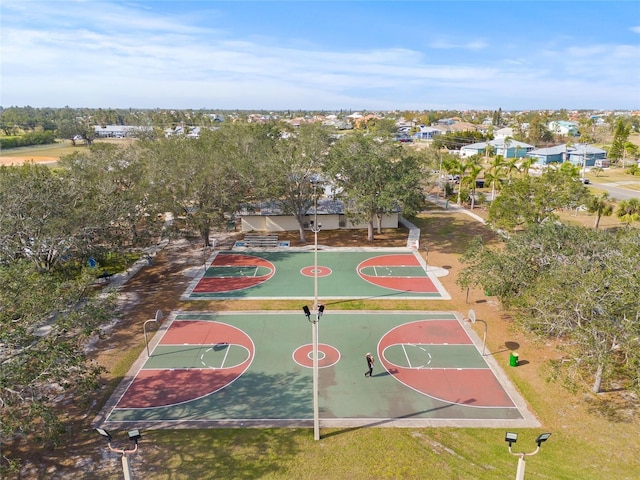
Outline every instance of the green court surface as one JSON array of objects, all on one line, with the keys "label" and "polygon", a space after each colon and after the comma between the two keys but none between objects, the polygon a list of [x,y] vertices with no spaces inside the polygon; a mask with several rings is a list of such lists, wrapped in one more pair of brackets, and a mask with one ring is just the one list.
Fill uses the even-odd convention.
[{"label": "green court surface", "polygon": [[[333,312],[327,308],[319,323],[319,412],[321,426],[379,425],[447,425],[533,426],[537,423],[492,357],[480,354],[482,347],[474,332],[453,312]],[[240,426],[311,426],[313,419],[312,362],[312,325],[301,311],[297,312],[173,312],[150,343],[151,355],[148,359],[145,351],[104,410],[104,422],[168,427],[179,424],[200,427],[221,425]],[[364,377],[366,368],[365,355],[372,352],[376,360],[372,378]]]},{"label": "green court surface", "polygon": [[317,266],[314,252],[306,250],[282,249],[271,251],[217,251],[208,261],[202,271],[191,283],[182,298],[186,300],[209,299],[307,299],[315,287],[316,277],[321,299],[354,299],[369,298],[392,299],[449,299],[450,297],[433,272],[429,271],[423,259],[416,251],[405,249],[334,249],[317,252]]}]

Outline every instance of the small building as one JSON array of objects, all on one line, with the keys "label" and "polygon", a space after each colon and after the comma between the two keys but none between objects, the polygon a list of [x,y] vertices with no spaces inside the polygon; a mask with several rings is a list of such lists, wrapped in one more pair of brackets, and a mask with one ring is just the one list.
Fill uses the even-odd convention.
[{"label": "small building", "polygon": [[[263,232],[296,231],[300,228],[295,216],[284,213],[277,203],[270,202],[264,202],[257,205],[247,206],[238,213],[241,221],[241,232],[259,231]],[[317,219],[323,230],[352,229],[362,229],[368,226],[366,222],[353,222],[347,215],[343,201],[324,198],[318,200]],[[400,208],[393,212],[383,214],[381,224],[382,228],[399,228]],[[316,211],[312,205],[305,215],[303,227],[307,230],[316,217]]]},{"label": "small building", "polygon": [[102,138],[122,138],[135,137],[139,134],[153,131],[152,127],[144,126],[113,125],[112,125],[94,125],[94,131],[97,137]]}]

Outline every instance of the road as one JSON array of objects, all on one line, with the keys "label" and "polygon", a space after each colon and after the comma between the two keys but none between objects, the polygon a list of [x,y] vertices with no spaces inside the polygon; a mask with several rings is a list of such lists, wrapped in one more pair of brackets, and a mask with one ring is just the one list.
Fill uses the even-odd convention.
[{"label": "road", "polygon": [[[632,198],[640,199],[640,191],[628,189],[621,186],[617,183],[599,183],[591,182],[590,186],[603,190],[607,191],[612,199],[621,200],[628,200]],[[640,183],[639,181],[634,183]]]}]

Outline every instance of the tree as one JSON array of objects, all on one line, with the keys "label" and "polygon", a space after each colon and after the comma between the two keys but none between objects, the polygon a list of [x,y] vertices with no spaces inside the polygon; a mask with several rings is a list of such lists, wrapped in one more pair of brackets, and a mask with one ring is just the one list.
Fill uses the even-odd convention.
[{"label": "tree", "polygon": [[618,208],[615,215],[628,225],[635,221],[640,221],[640,201],[636,198],[631,198],[631,199],[622,201],[618,204]]},{"label": "tree", "polygon": [[537,160],[531,157],[526,157],[521,161],[519,166],[519,170],[523,176],[529,176],[530,174],[530,170],[532,166],[536,161]]},{"label": "tree", "polygon": [[623,156],[623,162],[622,167],[625,168],[626,166],[626,159],[627,157],[634,161],[637,158],[640,147],[632,142],[626,141],[624,145]]},{"label": "tree", "polygon": [[613,211],[613,205],[608,201],[609,195],[606,191],[600,196],[593,196],[590,198],[587,206],[590,213],[595,213],[596,215],[594,226],[594,229],[598,229],[601,217],[604,216],[610,216]]},{"label": "tree", "polygon": [[546,338],[559,340],[567,356],[564,368],[571,367],[574,375],[582,375],[587,371],[593,378],[592,391],[600,392],[605,376],[621,369],[634,379],[634,384],[639,386],[638,372],[631,369],[640,356],[640,326],[637,321],[640,311],[640,302],[637,297],[640,286],[640,230],[628,229],[617,232],[595,230],[546,222],[510,236],[505,242],[504,248],[488,248],[477,238],[461,259],[467,265],[457,281],[463,287],[477,285],[497,296],[503,304],[513,310],[520,325]]},{"label": "tree", "polygon": [[450,175],[457,177],[456,183],[458,184],[457,191],[457,204],[460,205],[461,203],[461,180],[466,173],[468,166],[468,164],[457,157],[453,156],[449,156],[443,160],[443,167],[446,172]]},{"label": "tree", "polygon": [[496,193],[497,189],[501,187],[502,182],[505,178],[504,171],[505,173],[505,167],[504,156],[498,155],[493,157],[485,173],[485,180],[488,186],[490,185],[492,188],[492,200],[496,199]]},{"label": "tree", "polygon": [[476,181],[479,175],[483,171],[482,167],[478,164],[479,158],[470,157],[464,168],[463,174],[460,180],[460,191],[464,185],[470,192],[470,196],[471,202],[470,209],[473,210],[475,203]]},{"label": "tree", "polygon": [[27,260],[19,260],[0,264],[0,346],[0,442],[3,446],[24,444],[49,446],[57,444],[68,428],[64,424],[66,413],[55,408],[61,399],[73,395],[78,402],[89,401],[89,393],[96,387],[102,368],[86,359],[85,346],[100,325],[113,318],[114,298],[110,296],[93,296],[89,283],[94,280],[93,272],[86,271],[79,273],[73,269],[58,269],[54,272],[36,272]]},{"label": "tree", "polygon": [[503,122],[502,113],[501,107],[500,109],[499,107],[498,111],[494,111],[492,117],[492,125],[499,126],[501,126]]},{"label": "tree", "polygon": [[338,140],[331,150],[327,162],[326,171],[335,184],[337,195],[345,201],[348,216],[353,219],[368,222],[368,241],[374,241],[374,223],[377,219],[379,229],[382,215],[401,206],[406,209],[414,209],[422,200],[421,172],[415,156],[404,146],[396,143],[387,138],[378,138],[359,132],[355,132]]},{"label": "tree", "polygon": [[83,248],[84,240],[80,209],[75,208],[83,196],[75,185],[45,166],[27,163],[19,167],[0,167],[0,203],[2,210],[0,217],[0,260],[10,263],[26,257],[37,269],[49,271],[65,257]]},{"label": "tree", "polygon": [[535,113],[530,120],[530,124],[528,130],[528,137],[529,143],[536,144],[547,142],[553,140],[553,135],[548,129],[546,125],[546,119],[538,113]]},{"label": "tree", "polygon": [[[260,161],[263,157],[263,148],[269,132],[264,126],[249,126],[238,124],[227,124],[223,127],[213,132],[206,131],[202,133],[199,139],[185,138],[171,138],[149,143],[147,153],[149,157],[149,183],[152,187],[152,193],[166,210],[173,212],[175,217],[183,219],[186,227],[195,229],[202,238],[204,245],[209,246],[211,229],[216,226],[222,226],[239,210],[242,203],[252,199],[251,186],[260,174]],[[256,134],[259,130],[263,135]]]},{"label": "tree", "polygon": [[493,201],[489,211],[489,222],[496,227],[511,231],[521,227],[557,219],[556,210],[562,208],[572,209],[580,205],[587,203],[589,194],[587,189],[582,183],[577,181],[579,174],[577,168],[565,162],[558,170],[552,169],[548,170],[539,177],[526,177],[513,179],[511,183],[505,186],[500,195]]},{"label": "tree", "polygon": [[61,174],[82,193],[76,207],[81,214],[83,227],[83,236],[90,250],[94,251],[96,247],[117,251],[130,247],[147,247],[150,241],[159,235],[162,222],[158,220],[158,215],[165,212],[149,197],[149,185],[147,179],[147,161],[144,157],[144,151],[136,144],[121,149],[114,145],[98,143],[83,151],[62,158],[59,165],[65,169]]},{"label": "tree", "polygon": [[630,126],[625,124],[625,123],[622,119],[617,122],[615,127],[614,136],[611,147],[609,151],[609,157],[613,159],[619,159],[624,157],[625,151],[625,145],[627,141],[630,134]]},{"label": "tree", "polygon": [[309,209],[314,202],[314,190],[317,194],[317,184],[322,182],[322,168],[329,151],[331,140],[326,128],[318,124],[301,125],[296,131],[284,130],[275,133],[272,139],[273,144],[264,160],[265,164],[262,168],[266,182],[263,190],[264,196],[282,207],[283,213],[293,215],[297,220],[301,243],[306,243],[306,237],[304,227],[304,219]]}]

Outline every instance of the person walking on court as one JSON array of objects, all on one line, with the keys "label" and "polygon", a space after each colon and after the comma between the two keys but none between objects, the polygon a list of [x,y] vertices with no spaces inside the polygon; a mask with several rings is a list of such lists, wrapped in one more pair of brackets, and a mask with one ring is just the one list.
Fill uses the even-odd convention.
[{"label": "person walking on court", "polygon": [[374,358],[371,353],[367,353],[365,357],[367,362],[368,371],[364,373],[365,378],[367,376],[371,377],[372,375],[373,368],[374,362]]}]

